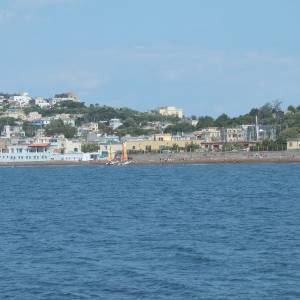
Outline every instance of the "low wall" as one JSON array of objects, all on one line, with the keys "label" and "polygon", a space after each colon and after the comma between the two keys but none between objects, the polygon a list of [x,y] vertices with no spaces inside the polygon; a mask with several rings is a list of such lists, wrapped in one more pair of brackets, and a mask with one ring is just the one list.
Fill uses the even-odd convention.
[{"label": "low wall", "polygon": [[205,153],[197,152],[164,153],[152,153],[136,154],[130,155],[135,162],[143,164],[144,163],[148,164],[149,163],[211,163],[250,162],[300,162],[300,151],[274,151],[246,152],[209,152]]}]

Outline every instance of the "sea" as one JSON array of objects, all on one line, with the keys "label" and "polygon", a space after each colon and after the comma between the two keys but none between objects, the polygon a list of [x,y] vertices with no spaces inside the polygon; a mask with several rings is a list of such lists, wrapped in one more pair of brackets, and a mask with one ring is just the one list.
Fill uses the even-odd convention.
[{"label": "sea", "polygon": [[0,167],[0,299],[54,299],[202,299],[270,299],[275,300],[300,299],[300,164],[235,164],[92,166]]}]

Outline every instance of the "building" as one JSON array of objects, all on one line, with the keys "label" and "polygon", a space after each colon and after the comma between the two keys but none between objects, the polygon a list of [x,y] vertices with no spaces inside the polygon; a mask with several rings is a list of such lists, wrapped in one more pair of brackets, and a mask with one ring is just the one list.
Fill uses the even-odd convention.
[{"label": "building", "polygon": [[55,115],[54,119],[57,120],[59,119],[62,120],[65,125],[69,125],[75,127],[75,125],[76,119],[69,114],[59,114]]},{"label": "building", "polygon": [[50,103],[48,101],[41,97],[38,97],[34,99],[35,105],[36,105],[43,109],[46,108],[50,107]]},{"label": "building", "polygon": [[9,139],[19,137],[25,137],[25,133],[22,128],[22,126],[17,126],[5,125],[2,130],[1,135],[4,138]]},{"label": "building", "polygon": [[9,102],[11,103],[11,102],[15,103],[19,106],[22,107],[26,106],[30,104],[31,98],[28,93],[24,92],[17,95],[14,95],[9,98]]},{"label": "building", "polygon": [[7,140],[5,139],[0,139],[0,153],[2,153],[6,152],[7,146]]},{"label": "building", "polygon": [[253,142],[257,140],[257,130],[256,125],[251,124],[249,125],[243,125],[237,126],[242,129],[244,140],[244,141]]},{"label": "building", "polygon": [[82,145],[80,141],[74,140],[64,139],[63,144],[62,142],[63,149],[63,153],[68,154],[81,153],[81,147]]},{"label": "building", "polygon": [[120,143],[120,140],[118,136],[114,135],[109,135],[98,133],[92,132],[90,132],[87,134],[86,141],[89,143],[105,144],[109,144]]},{"label": "building", "polygon": [[42,127],[50,124],[52,119],[53,118],[48,117],[44,117],[44,118],[37,119],[32,121],[32,124],[36,126]]},{"label": "building", "polygon": [[300,137],[296,138],[291,138],[287,140],[287,150],[300,150]]},{"label": "building", "polygon": [[164,116],[172,116],[177,117],[181,119],[183,118],[183,110],[179,108],[172,106],[167,106],[165,107],[160,107],[158,110],[159,114],[163,115]]},{"label": "building", "polygon": [[245,141],[244,133],[242,128],[238,127],[234,128],[222,128],[221,131],[221,138],[222,142],[226,143],[230,143],[243,142]]},{"label": "building", "polygon": [[100,159],[98,153],[56,153],[52,151],[49,144],[35,143],[31,144],[14,144],[8,145],[4,151],[0,152],[0,163],[21,163],[28,162],[26,163],[39,162],[64,161],[69,162],[84,161],[88,161]]},{"label": "building", "polygon": [[269,125],[259,125],[258,128],[258,141],[269,140],[276,140],[278,134],[278,130],[274,127]]},{"label": "building", "polygon": [[114,130],[121,126],[123,124],[120,119],[116,118],[114,118],[110,120],[109,123],[109,127],[110,127]]},{"label": "building", "polygon": [[61,102],[68,101],[79,102],[79,100],[77,96],[74,93],[70,92],[65,92],[67,93],[56,94],[50,101],[51,105],[54,105]]},{"label": "building", "polygon": [[183,140],[177,141],[172,141],[174,140],[169,141],[149,140],[144,140],[142,141],[130,141],[126,142],[126,147],[128,151],[148,152],[155,151],[160,151],[165,149],[176,148],[184,148],[193,143],[199,145],[200,148],[202,142],[198,141]]},{"label": "building", "polygon": [[27,117],[27,121],[30,122],[34,122],[32,121],[38,120],[42,118],[42,115],[40,113],[36,112],[30,112]]},{"label": "building", "polygon": [[20,109],[11,108],[7,110],[2,116],[4,117],[8,117],[16,119],[26,120],[26,116],[22,110]]},{"label": "building", "polygon": [[206,142],[216,142],[221,141],[221,131],[216,127],[207,127],[209,128],[204,128],[201,130],[194,132],[196,139]]},{"label": "building", "polygon": [[172,135],[170,134],[155,134],[153,138],[154,141],[172,141]]}]

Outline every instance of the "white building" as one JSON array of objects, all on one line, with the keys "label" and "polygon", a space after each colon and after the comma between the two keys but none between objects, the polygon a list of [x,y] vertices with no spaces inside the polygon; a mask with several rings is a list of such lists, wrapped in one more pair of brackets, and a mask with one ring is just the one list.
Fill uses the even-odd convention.
[{"label": "white building", "polygon": [[62,120],[65,125],[69,125],[75,127],[75,125],[76,119],[69,114],[59,114],[55,115],[54,119],[57,120],[59,119]]},{"label": "white building", "polygon": [[32,121],[38,120],[42,118],[42,115],[40,113],[36,112],[30,112],[27,117],[27,121],[30,122],[34,122]]},{"label": "white building", "polygon": [[122,125],[123,124],[120,119],[114,118],[115,119],[111,119],[109,122],[109,127],[113,128],[111,129],[116,129]]},{"label": "white building", "polygon": [[0,163],[18,163],[47,162],[64,161],[69,162],[88,161],[95,160],[99,159],[99,153],[70,153],[64,154],[51,152],[49,148],[49,144],[37,144],[21,145],[17,144],[15,145],[10,145],[0,152]]},{"label": "white building", "polygon": [[65,92],[67,93],[57,94],[50,100],[52,106],[53,105],[54,105],[61,102],[68,101],[79,102],[79,100],[77,96],[74,93],[70,92]]},{"label": "white building", "polygon": [[10,139],[14,137],[23,137],[25,136],[25,132],[23,131],[22,126],[17,126],[5,125],[3,128],[2,133],[1,131],[1,136],[4,138]]},{"label": "white building", "polygon": [[48,101],[41,97],[36,97],[34,101],[35,101],[35,105],[36,105],[43,109],[46,108],[50,107],[50,103]]},{"label": "white building", "polygon": [[229,143],[242,142],[246,142],[243,128],[239,127],[236,128],[222,128],[221,131],[221,137],[223,142]]},{"label": "white building", "polygon": [[21,108],[22,107],[29,105],[29,104],[31,100],[31,98],[28,93],[24,92],[17,95],[11,96],[9,100],[10,102],[14,102],[18,104]]},{"label": "white building", "polygon": [[207,127],[209,128],[204,128],[201,130],[194,132],[194,134],[198,140],[201,140],[205,142],[212,142],[221,141],[221,130],[216,127]]},{"label": "white building", "polygon": [[179,108],[172,106],[166,106],[168,107],[163,107],[159,108],[158,113],[164,116],[174,116],[180,118],[180,119],[183,118],[183,110]]}]

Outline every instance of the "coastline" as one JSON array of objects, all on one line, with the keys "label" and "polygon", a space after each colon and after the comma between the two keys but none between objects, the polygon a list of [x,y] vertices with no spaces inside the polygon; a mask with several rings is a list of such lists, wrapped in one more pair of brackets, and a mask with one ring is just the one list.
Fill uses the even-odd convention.
[{"label": "coastline", "polygon": [[[265,151],[263,152],[216,152],[202,153],[196,152],[186,153],[148,153],[131,155],[132,159],[132,165],[161,165],[184,164],[219,164],[242,163],[300,163],[300,151]],[[29,162],[18,162],[0,163],[0,167],[20,167],[49,166],[94,166],[105,165],[106,161],[103,160],[99,161],[64,161],[51,161]]]}]

